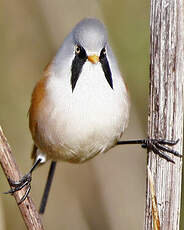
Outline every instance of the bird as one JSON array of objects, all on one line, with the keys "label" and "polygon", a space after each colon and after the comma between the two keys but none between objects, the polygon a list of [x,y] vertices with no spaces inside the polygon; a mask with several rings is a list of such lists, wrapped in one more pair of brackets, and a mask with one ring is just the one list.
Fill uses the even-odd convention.
[{"label": "bird", "polygon": [[31,156],[33,157],[34,163],[29,173],[22,177],[19,182],[10,181],[11,188],[7,193],[13,193],[27,186],[26,192],[19,203],[23,203],[30,191],[31,175],[35,168],[51,159],[51,165],[45,189],[40,208],[40,214],[44,213],[47,200],[57,161],[64,161],[77,164],[86,162],[99,154],[104,153],[118,144],[141,144],[143,148],[147,148],[151,149],[157,154],[169,161],[174,161],[162,151],[170,152],[177,156],[181,155],[173,150],[162,145],[174,145],[179,141],[155,140],[146,139],[140,140],[119,141],[128,125],[130,109],[130,102],[128,90],[118,65],[118,63],[109,43],[108,38],[107,30],[105,26],[99,19],[93,18],[85,18],[77,24],[65,39],[55,56],[45,69],[42,77],[38,82],[33,90],[29,114],[29,126],[34,144]]},{"label": "bird", "polygon": [[31,104],[29,112],[30,129],[36,148],[37,146],[36,156],[42,156],[42,161],[49,159],[66,161],[74,163],[82,163],[92,158],[99,153],[104,152],[116,144],[117,140],[119,140],[128,123],[129,113],[129,99],[126,87],[118,67],[113,53],[108,43],[106,30],[103,24],[96,19],[85,19],[78,24],[64,41],[62,46],[57,53],[55,57],[45,70],[43,78],[37,84],[33,92]]}]

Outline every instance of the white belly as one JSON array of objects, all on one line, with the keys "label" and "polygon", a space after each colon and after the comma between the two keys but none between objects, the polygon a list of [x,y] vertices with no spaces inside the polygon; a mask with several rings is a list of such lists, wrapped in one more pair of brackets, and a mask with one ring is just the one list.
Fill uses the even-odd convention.
[{"label": "white belly", "polygon": [[[50,145],[55,146],[52,153],[46,153],[52,158],[59,158],[62,160],[66,160],[76,162],[82,162],[91,158],[100,152],[105,152],[116,143],[127,125],[129,113],[128,102],[128,98],[124,84],[121,78],[119,76],[113,83],[113,90],[109,85],[105,77],[100,64],[92,65],[87,62],[84,66],[75,88],[72,93],[70,82],[70,77],[64,80],[58,76],[49,79],[48,86],[48,98],[47,103],[50,103],[50,110],[49,115],[46,119],[47,126],[44,126],[45,122],[41,122],[40,124]],[[94,68],[99,74],[95,76],[93,67]]]}]

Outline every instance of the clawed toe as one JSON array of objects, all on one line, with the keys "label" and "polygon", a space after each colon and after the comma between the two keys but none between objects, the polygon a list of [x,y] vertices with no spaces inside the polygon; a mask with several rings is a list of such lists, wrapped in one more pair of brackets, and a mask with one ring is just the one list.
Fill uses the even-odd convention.
[{"label": "clawed toe", "polygon": [[173,159],[169,156],[164,153],[166,152],[171,153],[171,154],[176,156],[179,157],[183,157],[183,155],[169,147],[167,147],[164,145],[172,146],[176,145],[179,141],[179,139],[175,140],[156,139],[139,139],[137,140],[119,141],[117,143],[118,145],[127,144],[141,144],[141,147],[146,149],[151,150],[156,154],[170,162],[175,163]]},{"label": "clawed toe", "polygon": [[9,178],[9,183],[11,187],[11,189],[3,194],[9,194],[13,195],[15,192],[20,190],[25,187],[26,187],[26,189],[25,193],[18,203],[19,204],[20,204],[27,198],[29,193],[31,189],[31,187],[32,173],[36,167],[41,163],[42,159],[41,158],[37,158],[29,172],[18,181],[14,181]]},{"label": "clawed toe", "polygon": [[170,162],[175,163],[173,159],[164,153],[165,152],[171,153],[171,154],[176,156],[179,157],[183,157],[183,155],[178,153],[178,152],[170,148],[165,146],[165,145],[172,146],[176,145],[178,143],[179,139],[178,139],[175,141],[171,140],[167,140],[161,139],[162,140],[156,139],[147,139],[147,141],[141,146],[144,148],[148,148],[148,149],[153,151],[156,154]]},{"label": "clawed toe", "polygon": [[16,188],[21,187],[21,188],[17,190],[17,191],[21,189],[22,187],[21,186],[27,182],[31,182],[32,178],[32,177],[31,173],[29,173],[25,175],[18,181],[14,181],[9,178],[9,182],[11,186]]},{"label": "clawed toe", "polygon": [[179,141],[179,139],[175,140],[176,141],[172,140],[158,139],[153,139],[152,138],[153,142],[158,143],[163,145],[167,144],[166,145],[172,146],[176,145]]},{"label": "clawed toe", "polygon": [[18,203],[19,206],[25,199],[26,199],[30,192],[31,188],[31,184],[29,182],[29,186],[28,184],[27,189],[25,193],[21,199]]},{"label": "clawed toe", "polygon": [[21,204],[27,197],[31,189],[31,182],[32,178],[31,173],[29,173],[27,174],[20,179],[20,181],[14,181],[9,178],[9,182],[12,188],[8,191],[3,193],[5,194],[9,194],[13,195],[15,192],[20,190],[25,187],[27,187],[26,191],[22,198],[21,199],[18,204]]}]

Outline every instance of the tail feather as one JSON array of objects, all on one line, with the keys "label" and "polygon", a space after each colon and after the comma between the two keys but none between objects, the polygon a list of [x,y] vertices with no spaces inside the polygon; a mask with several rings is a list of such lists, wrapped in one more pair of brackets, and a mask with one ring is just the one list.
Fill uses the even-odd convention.
[{"label": "tail feather", "polygon": [[39,213],[42,214],[44,213],[47,202],[48,197],[51,186],[53,179],[56,165],[56,161],[52,161],[50,167],[49,173],[47,179],[47,180],[44,191],[41,202],[40,206]]}]

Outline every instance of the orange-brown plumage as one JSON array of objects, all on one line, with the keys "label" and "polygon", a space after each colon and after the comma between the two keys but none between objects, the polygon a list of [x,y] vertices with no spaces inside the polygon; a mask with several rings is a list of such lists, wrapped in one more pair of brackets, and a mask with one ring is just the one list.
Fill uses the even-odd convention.
[{"label": "orange-brown plumage", "polygon": [[47,78],[44,77],[37,83],[33,91],[32,97],[31,104],[29,111],[29,125],[32,135],[34,136],[35,131],[37,114],[40,108],[40,107],[45,95],[45,86]]},{"label": "orange-brown plumage", "polygon": [[29,127],[33,137],[35,133],[35,129],[37,124],[37,116],[41,106],[44,98],[46,94],[46,90],[45,89],[47,81],[47,80],[49,76],[51,64],[50,62],[45,68],[44,71],[43,76],[40,80],[36,85],[33,91],[32,96],[31,103],[29,111]]},{"label": "orange-brown plumage", "polygon": [[[37,134],[38,136],[37,129],[37,123],[38,115],[40,111],[43,104],[44,99],[46,95],[46,86],[50,71],[51,63],[50,63],[45,67],[44,71],[43,76],[40,80],[36,85],[33,91],[32,95],[31,104],[29,110],[29,127],[33,138],[35,141]],[[32,158],[35,158],[36,154],[36,147],[34,144],[32,152]]]}]

